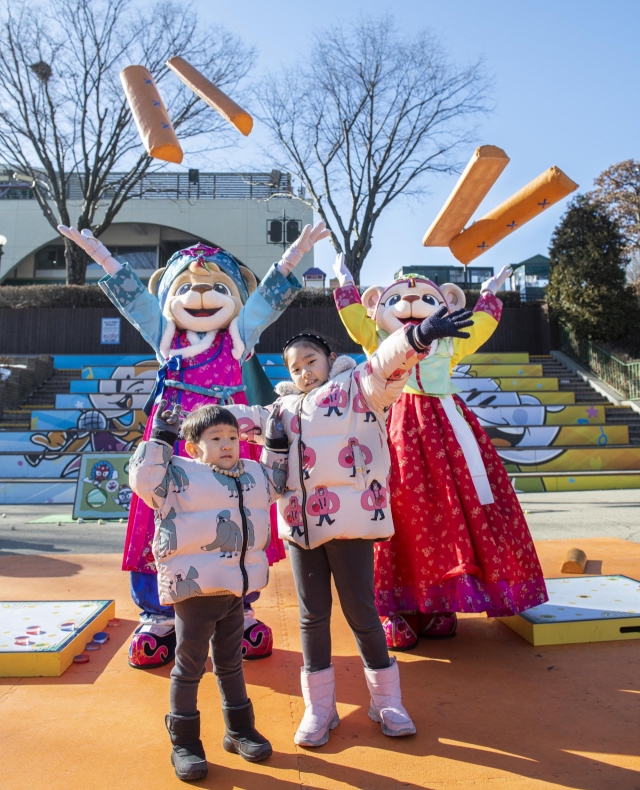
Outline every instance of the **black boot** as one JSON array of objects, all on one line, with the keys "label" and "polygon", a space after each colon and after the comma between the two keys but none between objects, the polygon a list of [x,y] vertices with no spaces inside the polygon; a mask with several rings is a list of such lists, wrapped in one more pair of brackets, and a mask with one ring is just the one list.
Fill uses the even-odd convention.
[{"label": "black boot", "polygon": [[176,776],[183,781],[193,781],[205,778],[208,772],[208,767],[202,743],[200,739],[200,714],[198,713],[194,716],[179,716],[167,713],[165,720],[166,726],[171,738],[172,746],[171,762],[175,769]]},{"label": "black boot", "polygon": [[223,741],[223,747],[226,751],[236,753],[251,762],[258,762],[266,759],[272,755],[272,745],[254,728],[255,718],[252,704],[250,700],[246,705],[234,708],[223,708],[223,714],[226,726],[226,731]]}]

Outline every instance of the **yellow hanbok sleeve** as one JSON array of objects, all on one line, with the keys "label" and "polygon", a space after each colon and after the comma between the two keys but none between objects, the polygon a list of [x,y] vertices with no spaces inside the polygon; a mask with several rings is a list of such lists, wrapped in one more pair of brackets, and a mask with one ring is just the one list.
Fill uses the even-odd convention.
[{"label": "yellow hanbok sleeve", "polygon": [[334,296],[340,317],[350,337],[357,343],[362,346],[367,355],[371,356],[378,347],[378,339],[376,322],[368,316],[366,308],[362,304],[356,287],[352,284],[348,284],[335,290]]},{"label": "yellow hanbok sleeve", "polygon": [[489,292],[484,292],[480,297],[473,313],[474,325],[467,330],[471,336],[467,339],[453,338],[453,353],[450,366],[451,370],[466,356],[477,351],[494,333],[498,325],[502,310],[502,303],[496,296]]}]

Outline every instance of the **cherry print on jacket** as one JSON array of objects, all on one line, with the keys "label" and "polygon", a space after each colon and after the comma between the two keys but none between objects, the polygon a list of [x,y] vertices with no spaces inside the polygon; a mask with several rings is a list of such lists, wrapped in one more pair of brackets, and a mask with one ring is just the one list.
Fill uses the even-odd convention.
[{"label": "cherry print on jacket", "polygon": [[356,478],[358,463],[363,463],[367,465],[371,463],[373,457],[369,448],[360,444],[356,437],[350,437],[348,441],[348,445],[340,451],[338,459],[340,466],[344,468],[351,468],[352,471],[350,477]]},{"label": "cherry print on jacket", "polygon": [[324,486],[317,486],[313,495],[308,498],[307,505],[307,513],[314,516],[319,515],[320,519],[316,526],[322,526],[325,520],[329,525],[333,524],[335,520],[331,519],[330,515],[338,512],[340,505],[339,497]]},{"label": "cherry print on jacket", "polygon": [[302,528],[304,524],[303,519],[303,514],[297,497],[293,495],[290,499],[288,504],[284,511],[284,517],[291,529],[291,534],[293,537],[296,533],[301,537],[303,536],[303,532]]},{"label": "cherry print on jacket", "polygon": [[343,415],[339,408],[345,409],[348,401],[347,394],[337,382],[332,382],[328,388],[320,393],[316,399],[316,405],[329,407],[325,417],[330,417],[334,411],[339,417]]},{"label": "cherry print on jacket", "polygon": [[353,412],[365,414],[365,418],[364,422],[367,423],[371,421],[376,422],[376,418],[373,412],[368,407],[361,391],[360,390],[360,375],[357,369],[354,373],[354,378],[358,388],[358,392],[353,401]]},{"label": "cherry print on jacket", "polygon": [[306,445],[304,442],[301,442],[301,447],[302,451],[304,479],[309,479],[310,475],[310,470],[316,465],[316,454],[314,450]]},{"label": "cherry print on jacket", "polygon": [[361,499],[361,505],[365,510],[374,512],[373,521],[377,521],[379,516],[381,521],[385,519],[385,515],[382,509],[387,507],[388,501],[387,489],[380,484],[378,480],[373,480],[367,490],[363,492]]}]

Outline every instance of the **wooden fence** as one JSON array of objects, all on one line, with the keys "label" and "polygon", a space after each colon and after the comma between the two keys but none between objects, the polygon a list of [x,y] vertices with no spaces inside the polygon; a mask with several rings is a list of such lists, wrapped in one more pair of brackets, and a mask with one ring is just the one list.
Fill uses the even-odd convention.
[{"label": "wooden fence", "polygon": [[[0,313],[0,354],[112,354],[116,353],[131,354],[152,352],[150,348],[136,329],[122,318],[120,344],[101,345],[101,319],[120,316],[114,308],[61,308],[17,309],[1,308]],[[348,337],[335,310],[327,307],[293,307],[289,308],[279,320],[265,330],[257,350],[264,353],[278,353],[290,337],[302,331],[314,331],[327,337],[339,353],[361,351]],[[546,314],[539,304],[504,308],[502,318],[496,332],[481,350],[489,352],[528,352],[532,354],[548,354],[551,348],[549,326]]]}]

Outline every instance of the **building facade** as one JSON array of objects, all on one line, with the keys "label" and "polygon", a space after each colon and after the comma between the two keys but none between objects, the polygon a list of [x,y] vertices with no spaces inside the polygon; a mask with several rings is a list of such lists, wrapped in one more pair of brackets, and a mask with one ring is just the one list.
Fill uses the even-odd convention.
[{"label": "building facade", "polygon": [[[100,238],[121,262],[128,261],[142,279],[146,279],[176,251],[200,241],[228,251],[261,278],[303,226],[313,222],[313,211],[292,194],[289,174],[279,174],[275,184],[273,173],[207,173],[193,171],[150,174],[143,179],[137,192],[125,203],[113,223]],[[7,183],[0,183],[0,234],[8,238],[0,259],[0,282],[6,284],[65,283],[64,249],[62,239],[45,219],[28,184],[13,178]],[[79,182],[70,186],[69,202],[71,217],[79,216],[82,194]],[[102,274],[102,268],[92,263],[87,270],[87,282],[95,282]],[[313,264],[313,252],[304,261]],[[276,231],[279,226],[284,230],[279,236]]]},{"label": "building facade", "polygon": [[402,267],[395,273],[395,278],[404,277],[413,274],[426,278],[438,285],[446,283],[455,283],[462,287],[472,289],[491,277],[494,272],[492,267],[469,266],[465,267],[461,265],[453,266],[439,266],[415,265]]}]

